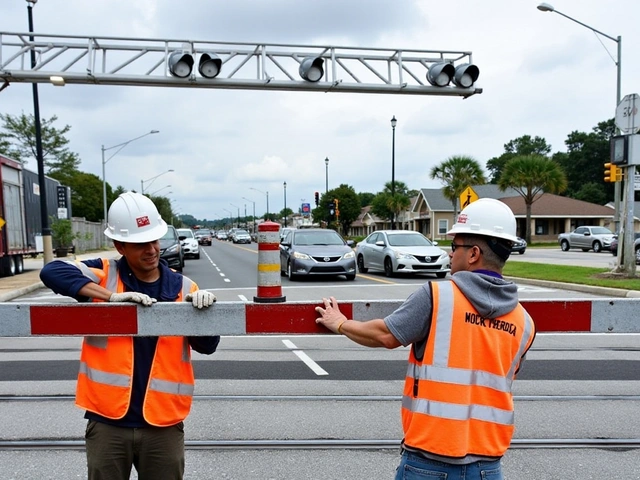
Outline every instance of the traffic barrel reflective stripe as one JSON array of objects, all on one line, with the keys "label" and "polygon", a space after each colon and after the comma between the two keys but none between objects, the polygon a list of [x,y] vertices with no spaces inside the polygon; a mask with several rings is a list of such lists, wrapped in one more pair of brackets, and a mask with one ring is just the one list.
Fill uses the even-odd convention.
[{"label": "traffic barrel reflective stripe", "polygon": [[286,301],[286,297],[282,295],[281,279],[280,274],[280,239],[279,235],[280,225],[274,222],[267,221],[262,223],[258,226],[258,263],[257,270],[258,274],[257,283],[257,294],[254,298],[254,302],[259,303],[280,303]]}]

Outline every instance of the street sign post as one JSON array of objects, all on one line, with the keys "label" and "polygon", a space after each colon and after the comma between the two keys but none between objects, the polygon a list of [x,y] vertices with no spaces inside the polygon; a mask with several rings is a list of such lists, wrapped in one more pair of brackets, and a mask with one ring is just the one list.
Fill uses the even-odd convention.
[{"label": "street sign post", "polygon": [[628,94],[621,100],[616,109],[615,122],[616,126],[625,134],[636,134],[640,128],[640,117],[639,113],[640,103],[640,96],[637,94]]}]

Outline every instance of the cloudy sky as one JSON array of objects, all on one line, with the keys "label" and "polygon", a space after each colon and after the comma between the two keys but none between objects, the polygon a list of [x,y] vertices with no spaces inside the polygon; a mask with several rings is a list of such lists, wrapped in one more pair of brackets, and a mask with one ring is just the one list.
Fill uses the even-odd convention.
[{"label": "cloudy sky", "polygon": [[[169,195],[178,212],[211,219],[247,212],[261,215],[266,209],[266,191],[271,212],[283,209],[283,182],[287,181],[287,206],[296,210],[303,201],[313,203],[314,191],[325,191],[325,158],[329,158],[329,189],[346,182],[358,191],[378,192],[391,177],[391,117],[396,116],[395,178],[413,188],[436,188],[442,185],[428,177],[430,169],[452,155],[470,155],[482,163],[504,152],[504,144],[522,135],[543,136],[555,151],[565,151],[564,141],[571,130],[590,131],[597,123],[615,116],[617,44],[557,14],[539,12],[536,0],[461,0],[445,2],[426,0],[180,0],[39,0],[33,10],[36,33],[235,42],[278,43],[348,47],[471,51],[481,76],[476,84],[484,93],[469,98],[428,96],[72,85],[61,88],[44,83],[39,87],[41,117],[59,116],[58,126],[70,125],[70,148],[82,157],[81,170],[101,176],[101,148],[120,144],[154,129],[160,132],[131,143],[106,164],[107,182],[140,191],[140,182],[174,168],[154,181],[147,190]],[[613,37],[622,36],[622,96],[640,91],[640,67],[635,49],[640,43],[640,3],[636,0],[557,0],[550,3],[558,10]],[[15,83],[0,93],[0,113],[34,113],[30,85]],[[25,0],[1,0],[0,32],[28,32],[27,7]],[[26,166],[36,171],[35,161]]]}]

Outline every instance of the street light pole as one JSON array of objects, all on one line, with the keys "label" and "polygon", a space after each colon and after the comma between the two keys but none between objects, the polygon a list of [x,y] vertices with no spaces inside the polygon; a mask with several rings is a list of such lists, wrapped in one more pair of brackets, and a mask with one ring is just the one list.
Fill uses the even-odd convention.
[{"label": "street light pole", "polygon": [[[126,142],[120,144],[105,148],[103,144],[101,147],[102,157],[102,171],[103,193],[103,216],[106,228],[107,222],[107,205],[106,184],[105,165],[118,153],[126,146],[134,141],[144,137],[151,134],[160,133],[156,130],[151,130],[151,131],[138,137],[132,139]],[[105,159],[105,152],[115,148],[119,148],[107,159]]]},{"label": "street light pole", "polygon": [[148,189],[156,179],[165,174],[168,173],[174,172],[174,169],[169,169],[157,175],[146,180],[141,180],[141,194],[144,194],[144,184],[148,182],[150,182],[146,189]]},{"label": "street light pole", "polygon": [[287,227],[287,215],[286,208],[287,210],[286,197],[286,189],[287,185],[286,180],[284,183],[283,181],[284,193],[284,227]]},{"label": "street light pole", "polygon": [[392,132],[392,178],[391,182],[392,208],[392,222],[391,229],[395,230],[395,194],[395,129],[397,121],[394,115],[391,120]]},{"label": "street light pole", "polygon": [[267,211],[265,215],[265,220],[269,220],[269,193],[268,191],[264,192],[260,190],[253,187],[250,187],[251,190],[254,190],[265,195],[266,195],[266,205]]},{"label": "street light pole", "polygon": [[[34,108],[35,137],[36,141],[36,156],[38,171],[38,183],[41,189],[40,196],[41,232],[43,243],[43,263],[46,264],[53,260],[53,253],[51,231],[49,224],[44,166],[40,115],[39,108],[39,99],[37,82],[32,83],[32,92]],[[28,6],[28,21],[29,33],[34,33],[32,8],[38,0],[27,0]],[[36,65],[35,49],[32,48],[30,52],[31,68],[34,69]],[[29,41],[34,42],[34,36],[30,34]]]},{"label": "street light pole", "polygon": [[237,208],[237,228],[240,228],[240,218],[239,220],[240,207],[235,205],[231,203],[230,204],[230,205]]},{"label": "street light pole", "polygon": [[[617,60],[615,60],[617,77],[616,86],[616,110],[620,103],[621,97],[621,80],[622,40],[621,36],[614,37],[606,34],[557,10],[551,5],[547,3],[542,3],[537,6],[539,11],[556,13],[612,41],[616,42],[617,46]],[[628,233],[626,227],[624,238],[620,237],[618,260],[618,268],[619,270],[623,261],[625,266],[624,270],[631,274],[635,274],[635,258],[633,246],[634,241],[632,232],[633,230],[633,219],[631,218],[626,222],[630,227]],[[614,187],[614,221],[616,233],[620,232],[621,217],[620,212],[620,207],[622,188],[621,182],[615,182]],[[635,166],[628,166],[626,179],[627,185],[633,185],[633,179],[635,175]],[[627,202],[633,202],[633,186],[627,188]]]},{"label": "street light pole", "polygon": [[243,199],[248,201],[252,203],[253,207],[253,229],[252,233],[256,234],[256,226],[255,207],[255,201],[249,199],[245,197],[242,197]]},{"label": "street light pole", "polygon": [[325,163],[325,194],[328,194],[328,170],[329,160],[327,156],[324,161]]}]

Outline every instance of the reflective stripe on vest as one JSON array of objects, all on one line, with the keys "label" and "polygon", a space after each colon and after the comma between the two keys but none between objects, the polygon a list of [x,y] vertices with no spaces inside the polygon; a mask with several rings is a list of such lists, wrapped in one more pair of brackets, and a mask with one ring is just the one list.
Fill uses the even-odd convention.
[{"label": "reflective stripe on vest", "polygon": [[[501,456],[509,446],[513,431],[514,416],[511,390],[515,373],[534,336],[534,324],[527,312],[519,305],[514,311],[497,319],[486,319],[481,317],[452,281],[431,283],[433,304],[432,326],[423,358],[416,359],[416,344],[411,351],[402,404],[403,427],[407,446],[444,456],[461,457],[470,454],[485,456]],[[473,345],[496,349],[495,355],[487,356],[487,352],[474,352],[469,350]]]},{"label": "reflective stripe on vest", "polygon": [[[80,407],[112,419],[122,418],[129,409],[133,371],[133,337],[120,337],[90,336],[85,337],[82,348],[76,403]],[[194,379],[188,337],[160,336],[158,340],[143,404],[143,416],[150,425],[161,426],[173,425],[185,419],[190,409],[194,387]],[[116,262],[103,259],[103,269],[95,272],[88,268],[82,272],[90,278],[99,280],[99,284],[110,291],[120,293],[126,290],[119,276]],[[182,287],[175,301],[181,302],[186,294],[197,289],[197,285],[187,278],[182,277]]]}]

